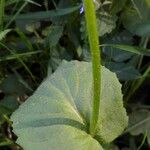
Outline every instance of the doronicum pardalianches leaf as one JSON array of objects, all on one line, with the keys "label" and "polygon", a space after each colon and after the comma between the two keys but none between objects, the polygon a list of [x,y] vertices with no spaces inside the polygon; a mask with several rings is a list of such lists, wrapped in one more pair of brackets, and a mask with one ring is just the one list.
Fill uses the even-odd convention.
[{"label": "doronicum pardalianches leaf", "polygon": [[113,16],[107,13],[108,12],[103,12],[103,11],[97,15],[97,24],[98,28],[99,36],[102,36],[106,34],[107,33],[111,33],[112,31],[116,26],[117,16]]},{"label": "doronicum pardalianches leaf", "polygon": [[129,126],[127,130],[126,131],[126,132],[130,132],[130,134],[134,135],[145,134],[146,132],[147,136],[147,140],[150,146],[150,111],[145,109],[140,109],[142,110],[137,110],[131,113],[129,119]]},{"label": "doronicum pardalianches leaf", "polygon": [[103,66],[102,69],[102,91],[100,107],[100,117],[98,122],[97,131],[95,138],[91,137],[89,133],[89,126],[92,109],[92,67],[90,62],[84,62],[73,61],[69,62],[63,62],[54,73],[43,82],[32,96],[23,104],[22,104],[18,110],[14,112],[11,118],[13,122],[13,129],[14,133],[18,136],[17,143],[21,145],[25,150],[34,150],[32,149],[41,150],[61,150],[103,150],[101,144],[110,142],[120,135],[124,129],[127,125],[128,119],[126,112],[123,106],[121,90],[121,85],[118,80],[115,74],[111,72]]},{"label": "doronicum pardalianches leaf", "polygon": [[112,14],[115,14],[122,10],[125,5],[127,0],[118,0],[120,1],[116,0],[112,0],[112,2],[110,10]]},{"label": "doronicum pardalianches leaf", "polygon": [[134,67],[130,65],[123,63],[107,62],[105,62],[105,66],[112,71],[116,73],[117,77],[122,81],[132,80],[140,78],[141,76],[140,72]]},{"label": "doronicum pardalianches leaf", "polygon": [[130,5],[127,7],[126,8],[122,15],[122,17],[123,25],[131,32],[137,35],[142,36],[150,36],[150,0],[132,0],[131,2],[130,0]]}]

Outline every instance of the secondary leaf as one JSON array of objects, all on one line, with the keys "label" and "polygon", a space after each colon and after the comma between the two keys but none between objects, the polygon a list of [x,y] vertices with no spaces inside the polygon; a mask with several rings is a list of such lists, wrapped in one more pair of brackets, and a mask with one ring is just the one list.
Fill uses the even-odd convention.
[{"label": "secondary leaf", "polygon": [[[111,35],[106,36],[105,43],[107,43],[106,46],[102,47],[103,49],[104,54],[110,58],[117,62],[122,62],[127,60],[131,58],[134,54],[130,52],[126,51],[128,52],[122,51],[122,49],[117,49],[119,48],[115,47],[116,43],[117,45],[122,44],[126,45],[129,44],[131,45],[132,43],[133,38],[131,33],[127,32],[128,31],[124,31],[120,33],[115,33],[115,34],[111,36]],[[111,45],[115,45],[113,46],[111,46]],[[109,43],[110,45],[109,47]]]},{"label": "secondary leaf", "polygon": [[100,12],[97,16],[98,16],[97,19],[97,24],[98,28],[99,36],[102,36],[106,34],[107,33],[111,33],[112,31],[116,26],[117,16],[113,16],[109,14],[106,12],[102,12],[104,11]]},{"label": "secondary leaf", "polygon": [[0,41],[4,38],[5,38],[7,34],[11,31],[11,29],[7,29],[5,30],[0,32]]},{"label": "secondary leaf", "polygon": [[18,108],[19,103],[18,103],[17,99],[20,95],[21,96],[27,92],[27,90],[24,86],[17,78],[15,75],[9,75],[0,85],[0,89],[4,92],[5,96],[0,102],[0,105],[2,105],[7,108],[11,110],[16,110],[14,109]]},{"label": "secondary leaf", "polygon": [[127,45],[115,44],[104,44],[100,46],[107,46],[115,48],[129,52],[131,52],[139,55],[143,55],[150,56],[150,50],[149,49],[145,49],[141,47]]},{"label": "secondary leaf", "polygon": [[[80,4],[79,6],[76,6],[69,8],[55,10],[45,11],[35,12],[33,13],[23,14],[16,16],[15,20],[37,20],[48,19],[52,17],[57,17],[65,15],[67,15],[76,11],[80,8]],[[6,20],[8,20],[13,16],[8,16],[7,15]]]},{"label": "secondary leaf", "polygon": [[[61,37],[63,33],[64,26],[63,25],[59,26],[55,26],[53,25],[49,27],[42,33],[46,32],[45,33],[45,34],[47,37],[45,42],[46,44],[47,45],[51,48],[57,45],[59,41],[59,40]],[[47,32],[47,36],[46,34]]]},{"label": "secondary leaf", "polygon": [[141,77],[141,75],[138,70],[133,67],[133,66],[123,63],[116,63],[112,62],[109,62],[105,63],[105,66],[111,70],[113,72],[115,72],[120,80],[126,80],[124,81],[129,80],[137,79]]},{"label": "secondary leaf", "polygon": [[125,10],[122,15],[122,20],[125,27],[131,32],[138,35],[143,36],[150,36],[150,1],[148,0],[132,0],[130,3],[130,4]]},{"label": "secondary leaf", "polygon": [[127,125],[127,118],[125,109],[123,107],[121,90],[121,86],[116,77],[116,75],[104,67],[102,67],[102,91],[100,109],[100,117],[98,123],[96,139],[91,137],[88,132],[91,115],[92,107],[92,68],[91,63],[85,62],[71,61],[73,62],[63,62],[57,70],[51,76],[47,78],[30,98],[23,104],[20,107],[17,111],[13,113],[12,118],[14,131],[18,136],[17,143],[21,145],[25,150],[31,150],[35,149],[40,150],[47,150],[47,146],[51,150],[63,150],[70,149],[74,150],[78,149],[89,150],[102,150],[101,144],[110,142],[120,135],[121,133]]},{"label": "secondary leaf", "polygon": [[110,10],[112,14],[115,14],[122,10],[123,7],[125,6],[126,0],[118,0],[120,1],[116,0],[112,0],[111,9]]},{"label": "secondary leaf", "polygon": [[146,110],[142,109],[144,110],[139,110],[135,111],[130,115],[129,120],[129,126],[126,132],[130,132],[133,135],[138,135],[142,133],[143,134],[145,134],[147,131],[147,139],[150,146],[150,111]]}]

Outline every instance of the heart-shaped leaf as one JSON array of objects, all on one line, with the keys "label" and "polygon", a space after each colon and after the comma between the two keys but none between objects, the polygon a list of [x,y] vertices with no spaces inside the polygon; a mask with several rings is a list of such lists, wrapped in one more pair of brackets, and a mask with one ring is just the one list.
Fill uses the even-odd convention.
[{"label": "heart-shaped leaf", "polygon": [[150,20],[149,22],[150,18],[150,1],[148,0],[132,0],[130,4],[123,13],[122,18],[124,26],[131,32],[137,35],[144,36],[150,36]]},{"label": "heart-shaped leaf", "polygon": [[120,135],[121,133],[127,125],[128,117],[126,116],[126,112],[123,107],[121,90],[121,86],[115,74],[111,72],[103,66],[102,69],[102,92],[100,104],[100,117],[98,121],[97,131],[95,137],[92,137],[89,133],[89,127],[92,110],[92,67],[90,62],[84,62],[72,61],[70,62],[63,62],[57,70],[49,77],[45,80],[31,97],[23,104],[20,107],[16,112],[14,112],[11,118],[13,122],[14,133],[17,134],[18,138],[17,143],[21,145],[25,150],[34,150],[32,149],[41,150],[61,150],[103,150],[101,144],[110,142]]},{"label": "heart-shaped leaf", "polygon": [[98,14],[97,15],[97,24],[98,28],[99,36],[102,36],[106,34],[107,33],[111,33],[112,31],[116,26],[117,16],[114,15],[114,16],[111,15],[106,12],[103,11]]},{"label": "heart-shaped leaf", "polygon": [[129,122],[129,126],[126,132],[130,132],[133,135],[138,135],[142,133],[143,134],[145,134],[147,131],[147,140],[150,146],[150,111],[149,111],[145,109],[140,109],[142,110],[137,110],[131,113],[130,116]]}]

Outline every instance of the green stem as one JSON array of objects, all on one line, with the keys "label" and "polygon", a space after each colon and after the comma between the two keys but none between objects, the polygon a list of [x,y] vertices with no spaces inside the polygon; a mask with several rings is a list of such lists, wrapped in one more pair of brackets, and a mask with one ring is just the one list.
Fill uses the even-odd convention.
[{"label": "green stem", "polygon": [[93,0],[85,0],[83,1],[84,3],[85,16],[86,22],[87,30],[89,42],[92,58],[92,62],[93,80],[93,108],[91,120],[90,127],[90,133],[93,137],[94,136],[96,131],[99,115],[100,102],[101,88],[101,66],[100,64],[101,60],[99,46],[100,45],[99,42],[97,30],[96,18],[94,5]]},{"label": "green stem", "polygon": [[6,30],[8,28],[15,19],[25,7],[28,3],[28,1],[25,1],[21,7],[19,9],[9,21],[6,25],[5,28]]},{"label": "green stem", "polygon": [[[125,99],[125,103],[127,104],[127,103],[134,94],[139,88],[145,80],[148,75],[150,72],[150,68],[149,66],[143,74],[141,78],[135,81],[133,81],[133,83],[131,85],[130,92],[126,94],[128,94]],[[147,46],[149,41],[149,37],[143,37],[141,40],[140,45],[139,46],[143,47],[145,49]],[[143,56],[140,56],[139,61],[137,68],[140,69],[141,67],[142,62],[143,60]]]},{"label": "green stem", "polygon": [[0,0],[0,31],[4,30],[3,29],[3,21],[4,17],[5,5],[5,0]]},{"label": "green stem", "polygon": [[[143,60],[143,55],[139,55],[138,57],[137,55],[137,61],[136,59],[137,63],[137,66],[136,66],[139,71]],[[141,37],[141,40],[139,45],[140,47],[144,47],[145,39],[145,37]]]}]

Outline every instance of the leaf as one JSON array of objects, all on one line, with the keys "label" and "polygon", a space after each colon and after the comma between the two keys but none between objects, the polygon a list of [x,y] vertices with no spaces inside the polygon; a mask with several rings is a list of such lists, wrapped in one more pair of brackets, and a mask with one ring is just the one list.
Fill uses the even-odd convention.
[{"label": "leaf", "polygon": [[111,10],[110,10],[112,14],[115,14],[122,10],[123,7],[125,6],[126,0],[118,0],[120,1],[116,0],[112,0]]},{"label": "leaf", "polygon": [[126,131],[126,132],[130,132],[133,135],[138,135],[142,133],[142,134],[146,134],[144,133],[147,132],[147,139],[150,146],[150,111],[149,111],[145,109],[140,109],[142,110],[137,110],[130,114],[129,121],[129,126],[127,130]]},{"label": "leaf", "polygon": [[150,36],[150,14],[149,16],[150,12],[150,1],[148,0],[132,0],[132,2],[130,4],[125,10],[122,15],[122,17],[123,25],[131,32],[137,35],[142,36]]},{"label": "leaf", "polygon": [[118,137],[127,125],[128,116],[126,116],[126,112],[123,106],[121,90],[121,86],[117,79],[115,74],[110,72],[109,70],[102,66],[102,93],[100,107],[100,117],[98,123],[96,138],[92,138],[88,132],[91,114],[92,112],[92,68],[91,63],[85,62],[72,61],[70,62],[63,62],[55,72],[43,82],[33,95],[24,103],[20,107],[16,112],[14,112],[11,118],[13,122],[13,128],[14,133],[18,135],[17,143],[21,145],[25,150],[34,150],[32,149],[42,150],[40,149],[47,150],[48,147],[51,150],[75,150],[79,149],[88,150],[102,150],[100,143],[108,143]]},{"label": "leaf", "polygon": [[0,118],[2,114],[5,114],[10,115],[13,111],[0,103]]},{"label": "leaf", "polygon": [[139,55],[143,55],[150,56],[150,50],[149,49],[145,49],[141,47],[127,45],[113,44],[104,44],[100,46],[107,46],[115,48],[129,52],[131,52]]},{"label": "leaf", "polygon": [[0,85],[0,89],[4,92],[5,96],[0,102],[0,106],[1,105],[13,111],[14,110],[17,108],[18,108],[19,104],[17,100],[18,97],[21,96],[27,92],[27,88],[25,88],[25,87],[18,79],[15,75],[9,75]]},{"label": "leaf", "polygon": [[[81,5],[72,7],[69,8],[61,9],[46,11],[35,12],[33,13],[22,14],[15,17],[15,20],[37,20],[48,19],[53,17],[57,17],[67,15],[76,11],[79,9]],[[6,20],[8,20],[13,16],[6,16],[6,18],[5,16]]]},{"label": "leaf", "polygon": [[124,63],[119,63],[107,62],[106,61],[105,66],[111,70],[113,72],[115,72],[120,80],[126,80],[124,81],[129,80],[137,79],[141,77],[141,75],[138,70],[137,71],[134,67]]},{"label": "leaf", "polygon": [[8,75],[8,77],[0,84],[0,88],[3,92],[15,95],[17,95],[21,96],[26,90],[26,89],[19,81],[15,75]]},{"label": "leaf", "polygon": [[57,46],[52,48],[50,54],[51,52],[51,56],[49,60],[49,64],[51,67],[51,68],[53,71],[56,70],[59,65],[62,61],[64,58],[64,60],[68,60],[68,61],[72,59],[73,57],[71,54],[66,51],[66,49],[58,44]]},{"label": "leaf", "polygon": [[98,28],[99,36],[102,36],[106,34],[107,33],[111,33],[112,31],[116,26],[117,16],[112,16],[106,12],[101,12],[96,16],[98,16],[97,19],[97,24]]},{"label": "leaf", "polygon": [[30,40],[23,31],[23,28],[22,30],[18,28],[15,29],[16,32],[19,36],[22,42],[24,43],[28,50],[33,51],[34,51],[34,49]]},{"label": "leaf", "polygon": [[41,51],[30,51],[32,52],[21,53],[17,53],[9,55],[2,57],[0,57],[0,62],[3,61],[17,59],[23,57],[23,58],[28,57],[32,57],[30,56],[43,52]]},{"label": "leaf", "polygon": [[32,4],[39,6],[42,6],[40,4],[34,1],[30,0],[24,0]]},{"label": "leaf", "polygon": [[4,98],[0,103],[2,105],[7,108],[11,110],[14,110],[18,108],[19,104],[17,101],[17,96],[12,95],[8,95],[4,97]]},{"label": "leaf", "polygon": [[0,41],[5,38],[7,34],[11,31],[11,29],[7,29],[5,30],[0,32]]},{"label": "leaf", "polygon": [[63,25],[59,26],[53,26],[55,25],[51,26],[46,30],[44,31],[47,33],[47,37],[45,43],[46,41],[46,45],[47,45],[51,48],[57,45],[59,41],[59,40],[61,37],[63,33],[64,27]]},{"label": "leaf", "polygon": [[[103,51],[105,55],[117,62],[122,62],[127,60],[131,58],[134,54],[130,52],[126,51],[128,52],[122,51],[122,50],[117,48],[114,46],[115,47],[109,46],[103,46],[102,49],[103,47]],[[109,45],[122,44],[132,44],[132,39],[133,41],[132,34],[126,31],[124,31],[120,33],[116,33],[112,36],[110,35],[106,36],[105,43],[108,43],[105,45],[111,44]]]},{"label": "leaf", "polygon": [[28,24],[26,25],[26,29],[28,32],[35,33],[33,32],[39,29],[41,25],[40,22],[35,22],[33,23]]}]

